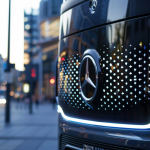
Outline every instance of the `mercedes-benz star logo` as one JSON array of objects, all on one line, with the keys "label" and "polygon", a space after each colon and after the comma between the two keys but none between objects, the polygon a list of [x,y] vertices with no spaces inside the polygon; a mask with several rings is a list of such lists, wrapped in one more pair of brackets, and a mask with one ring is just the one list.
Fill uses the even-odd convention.
[{"label": "mercedes-benz star logo", "polygon": [[90,3],[90,8],[89,8],[91,12],[91,14],[95,13],[95,12],[97,5],[97,0],[91,0]]},{"label": "mercedes-benz star logo", "polygon": [[98,82],[98,78],[97,67],[95,61],[92,56],[88,55],[85,55],[82,60],[80,67],[79,75],[80,77],[80,89],[82,98],[87,102],[88,101],[92,101],[94,98],[96,94],[97,90]]},{"label": "mercedes-benz star logo", "polygon": [[97,1],[95,0],[93,0],[92,5],[91,7],[94,12],[95,10],[97,5]]},{"label": "mercedes-benz star logo", "polygon": [[86,68],[85,79],[82,85],[82,88],[88,83],[95,88],[96,88],[95,84],[93,83],[89,76],[89,70],[88,59],[90,58],[87,58],[86,61]]}]

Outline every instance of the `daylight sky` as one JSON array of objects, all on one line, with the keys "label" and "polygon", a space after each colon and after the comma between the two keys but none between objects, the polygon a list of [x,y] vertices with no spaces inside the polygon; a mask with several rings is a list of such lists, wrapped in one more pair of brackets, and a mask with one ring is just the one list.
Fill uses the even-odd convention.
[{"label": "daylight sky", "polygon": [[[39,4],[41,0],[11,0],[11,4],[12,8],[11,13],[11,21],[12,19],[11,26],[11,37],[10,42],[11,40],[10,49],[10,62],[15,63],[17,67],[18,64],[19,64],[18,68],[22,68],[23,64],[22,66],[21,61],[23,63],[24,45],[24,9],[26,12],[30,12],[31,8],[36,9],[40,8],[39,7]],[[3,58],[7,58],[7,54],[8,36],[8,12],[9,0],[0,0],[0,18],[1,22],[0,27],[0,54],[1,54]],[[16,61],[20,62],[20,63],[17,63]],[[17,70],[21,70],[23,69],[19,69]],[[19,59],[18,57],[19,55]]]},{"label": "daylight sky", "polygon": [[39,4],[41,0],[22,0],[24,4],[24,10],[25,8],[26,12],[30,12],[30,10],[31,8],[36,9],[37,9],[39,8]]}]

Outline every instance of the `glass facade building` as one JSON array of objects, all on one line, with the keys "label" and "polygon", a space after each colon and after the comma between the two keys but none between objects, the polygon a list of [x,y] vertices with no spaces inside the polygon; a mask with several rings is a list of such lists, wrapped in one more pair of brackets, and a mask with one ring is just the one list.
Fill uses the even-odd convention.
[{"label": "glass facade building", "polygon": [[54,85],[51,85],[50,83],[50,79],[54,77],[55,63],[55,59],[57,58],[58,52],[58,42],[59,32],[60,14],[60,8],[62,1],[63,0],[41,0],[40,5],[39,21],[40,35],[39,43],[41,47],[42,52],[43,70],[43,94],[49,99],[54,98]]}]

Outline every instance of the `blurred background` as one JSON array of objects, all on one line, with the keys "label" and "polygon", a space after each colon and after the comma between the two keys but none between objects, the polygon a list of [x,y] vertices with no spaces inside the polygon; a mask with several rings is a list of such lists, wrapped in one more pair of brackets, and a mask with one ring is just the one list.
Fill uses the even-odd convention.
[{"label": "blurred background", "polygon": [[[27,148],[32,150],[37,149],[43,150],[50,149],[57,149],[57,116],[55,96],[55,62],[57,57],[58,51],[59,26],[60,18],[60,8],[63,0],[0,0],[0,18],[1,22],[0,27],[0,116],[0,149],[22,149]],[[35,138],[40,142],[31,142]],[[28,144],[24,144],[25,142],[29,142]],[[52,129],[53,125],[56,127]],[[16,139],[16,146],[14,143]],[[42,147],[44,143],[44,148]]]}]

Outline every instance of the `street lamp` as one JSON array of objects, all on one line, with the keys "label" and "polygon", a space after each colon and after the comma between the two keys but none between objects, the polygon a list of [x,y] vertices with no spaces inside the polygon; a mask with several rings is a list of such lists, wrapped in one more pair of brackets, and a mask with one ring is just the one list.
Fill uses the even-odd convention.
[{"label": "street lamp", "polygon": [[[6,73],[7,71],[9,75],[10,72],[10,64],[9,60],[10,56],[10,18],[11,4],[11,0],[9,0],[9,7],[8,22],[8,46],[7,61],[7,68]],[[9,96],[10,90],[10,83],[7,83],[6,98],[7,102],[6,103],[5,122],[8,123],[10,122],[10,94]]]},{"label": "street lamp", "polygon": [[6,123],[9,123],[10,121],[10,86],[12,82],[11,66],[13,66],[10,64],[15,64],[15,66],[16,70],[23,71],[24,69],[23,63],[24,53],[24,16],[23,5],[21,1],[19,0],[12,0],[14,1],[9,0],[8,19],[8,43],[7,62],[7,67],[5,75],[5,79],[7,83],[6,100],[7,100],[6,107],[6,112],[5,119]]}]

